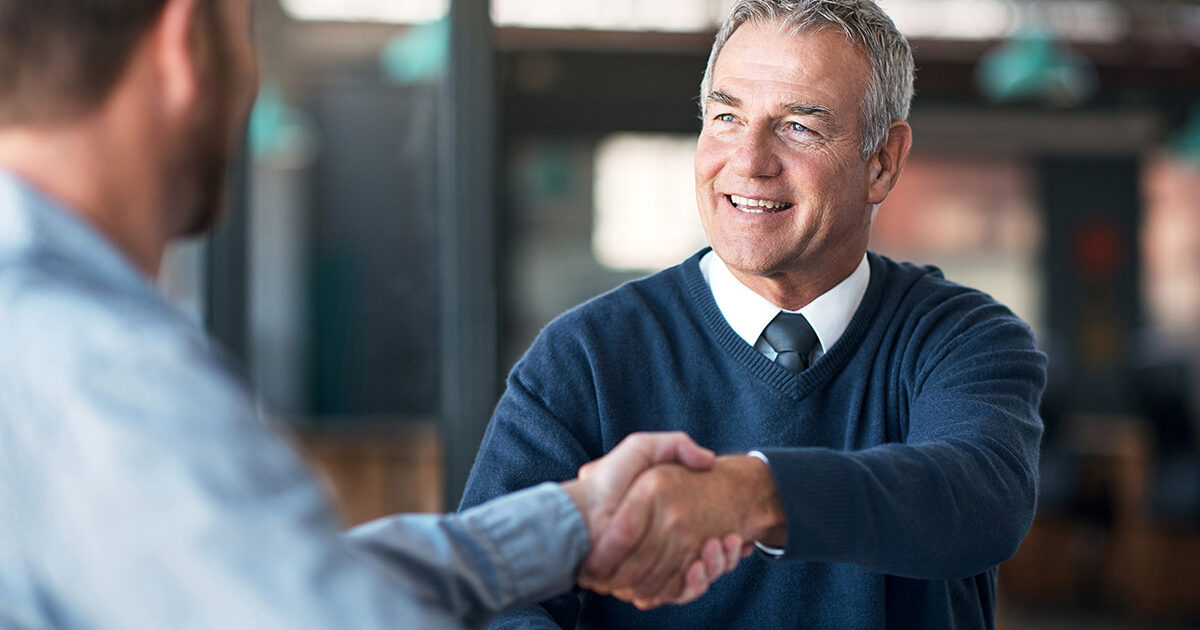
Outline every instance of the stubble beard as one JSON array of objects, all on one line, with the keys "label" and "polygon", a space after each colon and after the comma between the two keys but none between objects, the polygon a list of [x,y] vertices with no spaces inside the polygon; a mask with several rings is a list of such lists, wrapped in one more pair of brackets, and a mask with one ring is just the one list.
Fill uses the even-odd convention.
[{"label": "stubble beard", "polygon": [[192,237],[204,235],[214,227],[224,211],[228,181],[228,172],[231,155],[231,145],[225,126],[205,125],[196,125],[189,135],[191,139],[182,149],[189,154],[181,159],[178,181],[181,193],[178,199],[180,223],[179,236]]},{"label": "stubble beard", "polygon": [[214,227],[224,212],[230,164],[236,144],[234,89],[231,76],[232,56],[226,45],[226,39],[218,24],[210,22],[207,29],[209,46],[201,67],[197,68],[202,96],[198,101],[191,121],[181,134],[175,157],[172,180],[175,194],[166,201],[175,206],[176,237],[192,237],[204,235]]}]

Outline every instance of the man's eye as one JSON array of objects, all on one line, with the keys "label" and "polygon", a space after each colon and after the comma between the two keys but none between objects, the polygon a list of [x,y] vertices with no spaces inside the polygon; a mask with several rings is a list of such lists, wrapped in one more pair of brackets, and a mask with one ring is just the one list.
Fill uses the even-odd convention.
[{"label": "man's eye", "polygon": [[733,122],[736,120],[732,114],[727,113],[725,114],[721,114],[717,116],[717,120],[724,122]]},{"label": "man's eye", "polygon": [[790,125],[791,130],[798,133],[802,133],[810,130],[806,126],[800,123],[796,122],[792,122]]}]

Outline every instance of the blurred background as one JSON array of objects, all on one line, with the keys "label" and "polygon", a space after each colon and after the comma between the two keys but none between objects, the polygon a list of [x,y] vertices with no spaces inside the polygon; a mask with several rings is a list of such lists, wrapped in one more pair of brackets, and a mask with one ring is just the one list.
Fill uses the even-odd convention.
[{"label": "blurred background", "polygon": [[[717,26],[731,0],[255,0],[262,83],[225,222],[215,236],[173,248],[161,284],[174,301],[238,355],[270,407],[293,424],[350,524],[393,512],[454,509],[504,377],[544,324],[562,311],[626,281],[679,262],[706,244],[695,213],[692,177],[699,83]],[[1001,568],[1002,628],[1119,628],[1200,627],[1200,454],[1196,433],[1200,351],[1200,4],[1150,0],[882,0],[914,48],[919,73],[912,117],[916,146],[900,183],[879,212],[871,248],[894,258],[936,264],[952,279],[990,292],[1031,323],[1051,360],[1038,520],[1016,557]]]}]

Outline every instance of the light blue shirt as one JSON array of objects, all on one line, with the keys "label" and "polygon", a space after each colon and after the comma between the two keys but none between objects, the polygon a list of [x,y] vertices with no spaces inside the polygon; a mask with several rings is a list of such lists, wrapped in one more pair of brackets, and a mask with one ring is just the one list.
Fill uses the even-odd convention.
[{"label": "light blue shirt", "polygon": [[588,545],[585,522],[569,497],[555,484],[544,484],[455,516],[411,516],[384,518],[343,535],[330,505],[277,428],[258,418],[253,398],[200,331],[162,299],[146,279],[95,230],[12,175],[0,171],[0,628],[178,629],[451,628],[478,626],[497,611],[539,601],[568,589]]}]

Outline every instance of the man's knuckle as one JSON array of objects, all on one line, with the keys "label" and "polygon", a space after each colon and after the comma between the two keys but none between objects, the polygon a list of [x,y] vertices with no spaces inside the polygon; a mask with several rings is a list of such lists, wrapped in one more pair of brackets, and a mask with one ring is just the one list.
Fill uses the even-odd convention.
[{"label": "man's knuckle", "polygon": [[674,529],[685,528],[690,518],[690,514],[688,510],[677,504],[669,504],[663,511],[663,522],[670,529]]}]

